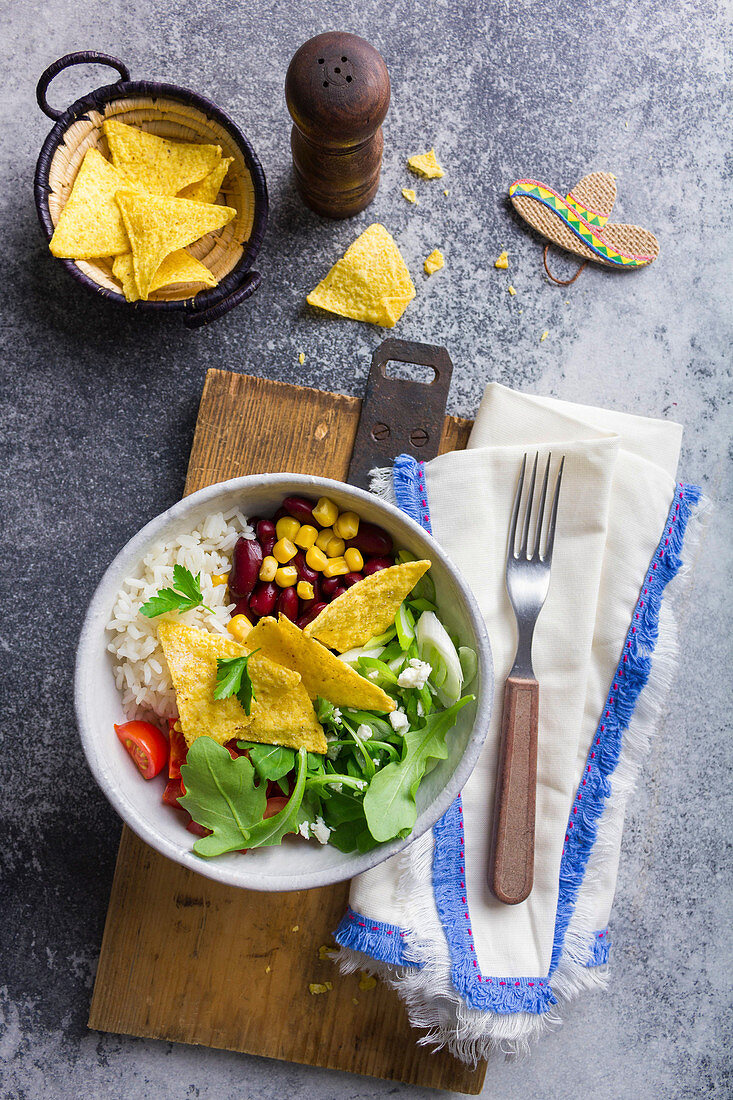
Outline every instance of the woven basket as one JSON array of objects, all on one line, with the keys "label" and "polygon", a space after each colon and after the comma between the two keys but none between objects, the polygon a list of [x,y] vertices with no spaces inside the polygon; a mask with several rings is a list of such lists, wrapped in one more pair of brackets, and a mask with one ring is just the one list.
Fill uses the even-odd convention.
[{"label": "woven basket", "polygon": [[[67,55],[46,69],[37,85],[38,106],[56,123],[44,144],[37,163],[34,190],[39,219],[49,242],[87,149],[95,147],[109,160],[109,152],[101,124],[110,117],[173,140],[220,144],[223,156],[234,158],[223,184],[218,201],[237,209],[237,216],[222,229],[197,241],[188,250],[213,273],[219,285],[192,295],[191,287],[181,283],[155,291],[148,301],[126,302],[119,283],[112,275],[111,260],[60,260],[75,278],[98,295],[142,311],[182,312],[187,325],[194,328],[216,319],[253,294],[261,282],[259,273],[250,270],[258,253],[266,227],[268,212],[267,189],[263,170],[248,140],[226,115],[207,99],[177,86],[144,81],[131,83],[128,69],[120,60],[91,50]],[[62,112],[50,107],[45,96],[52,79],[67,66],[79,64],[104,64],[115,68],[121,77],[117,83],[98,88]]]}]

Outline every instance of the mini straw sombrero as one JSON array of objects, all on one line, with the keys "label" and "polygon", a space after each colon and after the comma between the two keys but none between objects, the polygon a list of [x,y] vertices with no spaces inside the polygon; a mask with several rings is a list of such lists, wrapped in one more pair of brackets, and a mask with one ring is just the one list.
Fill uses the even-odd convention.
[{"label": "mini straw sombrero", "polygon": [[619,269],[637,268],[651,263],[659,254],[659,244],[652,232],[635,225],[608,223],[616,196],[615,178],[609,173],[596,172],[583,177],[564,198],[541,182],[531,179],[519,179],[510,186],[509,195],[515,210],[536,230],[558,246],[583,258]]}]

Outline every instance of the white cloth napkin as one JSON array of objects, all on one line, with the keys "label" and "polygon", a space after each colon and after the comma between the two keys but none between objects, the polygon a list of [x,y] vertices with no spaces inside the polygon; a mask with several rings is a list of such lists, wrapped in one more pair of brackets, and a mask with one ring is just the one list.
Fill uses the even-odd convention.
[{"label": "white cloth napkin", "polygon": [[[421,1041],[447,1048],[468,1062],[488,1055],[496,1043],[506,1050],[520,1050],[558,1018],[556,1004],[604,978],[608,956],[608,922],[614,893],[625,804],[659,708],[659,696],[675,646],[670,626],[660,625],[665,587],[679,570],[686,525],[699,504],[699,490],[675,482],[682,428],[676,424],[525,395],[493,383],[486,390],[466,451],[449,453],[423,465],[400,455],[390,477],[377,479],[384,492],[432,532],[468,579],[487,623],[495,665],[496,703],[482,755],[461,796],[438,824],[401,854],[353,880],[349,909],[336,933],[342,969],[369,968],[393,982],[404,999],[412,1024],[426,1031]],[[502,686],[514,659],[518,631],[504,583],[507,530],[523,454],[565,461],[549,595],[535,631],[533,661],[540,692],[535,880],[531,896],[519,906],[504,906],[493,897],[485,885],[501,717]]]}]

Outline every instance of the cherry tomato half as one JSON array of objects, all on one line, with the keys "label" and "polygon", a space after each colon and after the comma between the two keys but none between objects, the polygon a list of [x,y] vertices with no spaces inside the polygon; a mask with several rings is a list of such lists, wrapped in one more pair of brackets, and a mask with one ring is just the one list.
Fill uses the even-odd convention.
[{"label": "cherry tomato half", "polygon": [[187,745],[183,735],[174,728],[174,724],[170,723],[169,746],[168,773],[170,779],[178,779],[181,775],[180,766],[185,762],[187,754]]},{"label": "cherry tomato half", "polygon": [[144,778],[151,779],[157,775],[168,762],[169,747],[168,742],[160,730],[151,723],[135,720],[114,727],[120,741],[125,747]]}]

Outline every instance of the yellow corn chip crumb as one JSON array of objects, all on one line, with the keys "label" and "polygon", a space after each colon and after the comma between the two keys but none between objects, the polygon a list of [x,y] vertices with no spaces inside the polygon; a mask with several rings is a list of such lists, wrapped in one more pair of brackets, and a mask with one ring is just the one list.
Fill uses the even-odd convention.
[{"label": "yellow corn chip crumb", "polygon": [[540,342],[542,342],[547,339],[549,335],[549,331],[545,330],[542,334],[540,338]]},{"label": "yellow corn chip crumb", "polygon": [[304,352],[301,351],[299,354],[298,359],[300,365],[303,365],[305,362],[305,356]]},{"label": "yellow corn chip crumb", "polygon": [[424,260],[424,269],[426,274],[430,275],[444,267],[444,258],[441,252],[437,248]]},{"label": "yellow corn chip crumb", "polygon": [[313,291],[307,297],[308,303],[339,315],[391,328],[396,324],[416,292],[408,270],[393,238],[381,224],[375,223],[367,228],[352,244]]},{"label": "yellow corn chip crumb", "polygon": [[354,1005],[358,1005],[359,1003],[358,999],[354,997],[352,998],[352,1002]]},{"label": "yellow corn chip crumb", "polygon": [[444,196],[448,196],[449,194],[449,190],[445,188],[443,192]]},{"label": "yellow corn chip crumb", "polygon": [[510,284],[508,287],[508,292],[511,296],[515,296],[516,295],[516,291],[513,285]]},{"label": "yellow corn chip crumb", "polygon": [[507,269],[509,265],[508,262],[508,253],[503,250],[495,262],[495,268],[503,270]]},{"label": "yellow corn chip crumb", "polygon": [[407,163],[411,171],[420,176],[430,179],[441,178],[444,174],[444,170],[438,162],[433,147],[427,153],[415,155],[409,157]]},{"label": "yellow corn chip crumb", "polygon": [[377,984],[377,978],[362,970],[359,982],[359,990],[366,991],[373,989]]},{"label": "yellow corn chip crumb", "polygon": [[270,973],[271,971],[271,967],[269,964],[265,969],[265,973]]},{"label": "yellow corn chip crumb", "polygon": [[402,188],[402,194],[405,199],[410,203],[417,204],[418,202],[416,193],[414,189],[406,188]]},{"label": "yellow corn chip crumb", "polygon": [[320,945],[318,951],[319,959],[324,960],[330,958],[337,953],[337,948],[326,945]]},{"label": "yellow corn chip crumb", "polygon": [[322,983],[309,983],[309,990],[312,995],[322,994],[332,990],[333,987],[331,982],[326,982]]},{"label": "yellow corn chip crumb", "polygon": [[297,924],[292,927],[291,931],[294,933],[299,931],[299,924],[298,926]]}]

